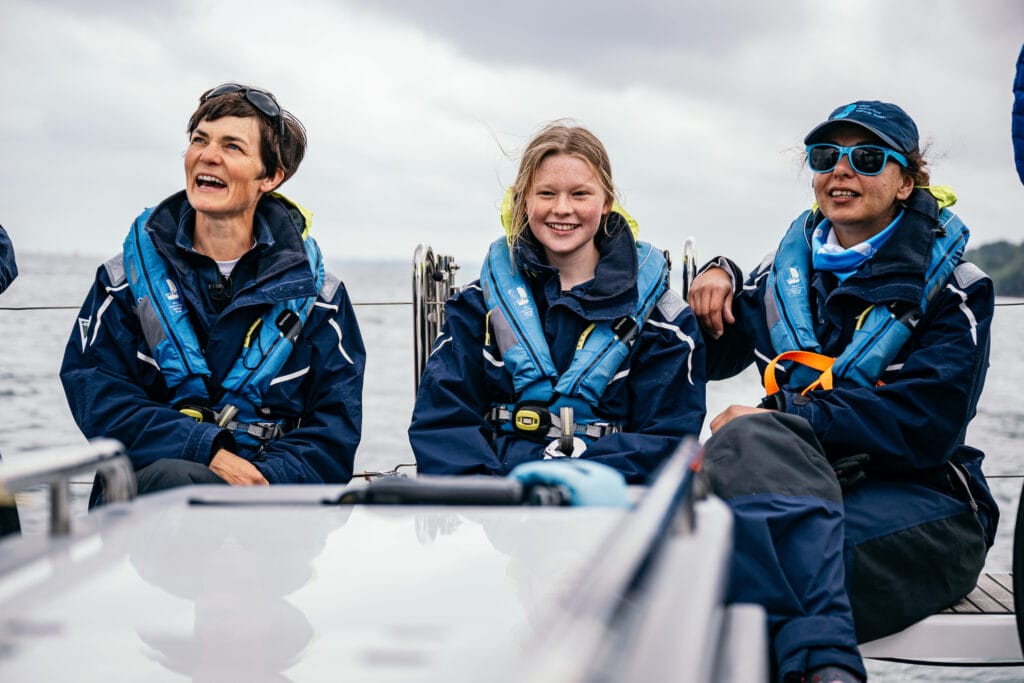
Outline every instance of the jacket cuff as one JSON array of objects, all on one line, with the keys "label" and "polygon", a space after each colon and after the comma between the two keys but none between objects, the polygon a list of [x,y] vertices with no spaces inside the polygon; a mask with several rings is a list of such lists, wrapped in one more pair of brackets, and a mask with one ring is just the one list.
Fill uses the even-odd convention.
[{"label": "jacket cuff", "polygon": [[716,256],[706,263],[697,271],[697,276],[714,267],[721,268],[729,274],[732,282],[734,294],[739,294],[741,290],[743,281],[743,273],[740,267],[735,263],[726,257],[722,256]]},{"label": "jacket cuff", "polygon": [[222,448],[237,454],[238,450],[237,444],[231,432],[226,429],[221,429],[213,439],[210,449],[210,460]]},{"label": "jacket cuff", "polygon": [[194,427],[182,451],[182,459],[208,466],[214,453],[214,443],[219,434],[226,432],[223,428],[211,423],[199,422]]},{"label": "jacket cuff", "polygon": [[780,411],[803,418],[809,422],[816,434],[820,434],[823,427],[820,423],[822,416],[821,409],[810,396],[794,392],[789,392],[781,390],[775,395],[780,396],[779,402],[781,406]]},{"label": "jacket cuff", "polygon": [[780,390],[775,393],[765,397],[760,401],[759,406],[761,408],[782,412],[786,412],[787,401],[784,392]]}]

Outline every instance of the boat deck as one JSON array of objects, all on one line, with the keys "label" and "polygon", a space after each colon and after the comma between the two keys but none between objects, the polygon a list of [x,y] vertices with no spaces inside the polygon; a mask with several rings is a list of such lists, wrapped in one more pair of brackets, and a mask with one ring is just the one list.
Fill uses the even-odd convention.
[{"label": "boat deck", "polygon": [[942,613],[949,614],[1014,614],[1014,600],[1012,574],[1008,573],[983,573],[979,579],[976,588],[958,603],[947,609]]},{"label": "boat deck", "polygon": [[996,662],[1011,663],[1024,663],[1016,622],[1012,573],[983,573],[979,579],[976,588],[961,601],[940,613],[927,618],[898,633],[861,645],[861,651],[865,657],[914,663],[961,664],[973,663],[982,666]]}]

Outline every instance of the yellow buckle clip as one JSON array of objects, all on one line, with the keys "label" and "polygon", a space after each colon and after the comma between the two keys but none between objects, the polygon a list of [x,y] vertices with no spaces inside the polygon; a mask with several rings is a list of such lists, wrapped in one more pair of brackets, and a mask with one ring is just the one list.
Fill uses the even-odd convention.
[{"label": "yellow buckle clip", "polygon": [[526,408],[517,410],[514,416],[514,425],[517,430],[531,432],[538,430],[541,426],[542,422],[541,416],[539,412],[535,410]]}]

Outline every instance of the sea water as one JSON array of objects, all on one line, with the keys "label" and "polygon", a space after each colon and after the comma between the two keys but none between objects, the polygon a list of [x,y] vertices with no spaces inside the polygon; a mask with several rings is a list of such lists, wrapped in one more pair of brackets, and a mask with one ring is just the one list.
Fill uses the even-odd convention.
[{"label": "sea water", "polygon": [[[9,461],[30,457],[35,450],[85,442],[70,414],[58,377],[64,347],[77,331],[77,312],[104,257],[60,254],[18,254],[19,278],[0,298],[0,454]],[[331,269],[343,279],[353,301],[367,351],[362,442],[356,455],[356,471],[385,471],[414,460],[405,435],[414,402],[411,257],[409,262],[334,262]],[[1003,513],[997,539],[988,557],[987,571],[1006,572],[1011,566],[1013,528],[1024,468],[1020,447],[1024,440],[1024,403],[1018,394],[1024,383],[1024,360],[1018,342],[1024,335],[1024,306],[1020,300],[999,299],[993,324],[991,366],[977,415],[969,429],[967,442],[986,451],[985,469]],[[1021,681],[1023,670],[937,669],[868,662],[873,681]],[[756,375],[750,370],[734,379],[708,385],[708,415],[713,416],[732,403],[754,405],[762,394]],[[45,502],[41,494],[18,497],[25,534],[43,533]],[[461,284],[474,278],[474,268],[468,266],[459,273]],[[74,514],[86,514],[81,493],[74,502]]]}]

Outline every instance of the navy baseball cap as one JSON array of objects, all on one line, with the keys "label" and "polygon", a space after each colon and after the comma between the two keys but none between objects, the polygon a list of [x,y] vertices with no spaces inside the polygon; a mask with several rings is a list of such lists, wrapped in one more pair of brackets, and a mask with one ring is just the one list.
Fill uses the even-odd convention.
[{"label": "navy baseball cap", "polygon": [[805,144],[819,142],[830,129],[845,123],[859,126],[874,134],[894,149],[905,154],[917,150],[919,142],[918,130],[916,124],[904,110],[895,104],[878,101],[859,101],[837,108],[829,116],[827,120],[814,127],[803,140]]}]

